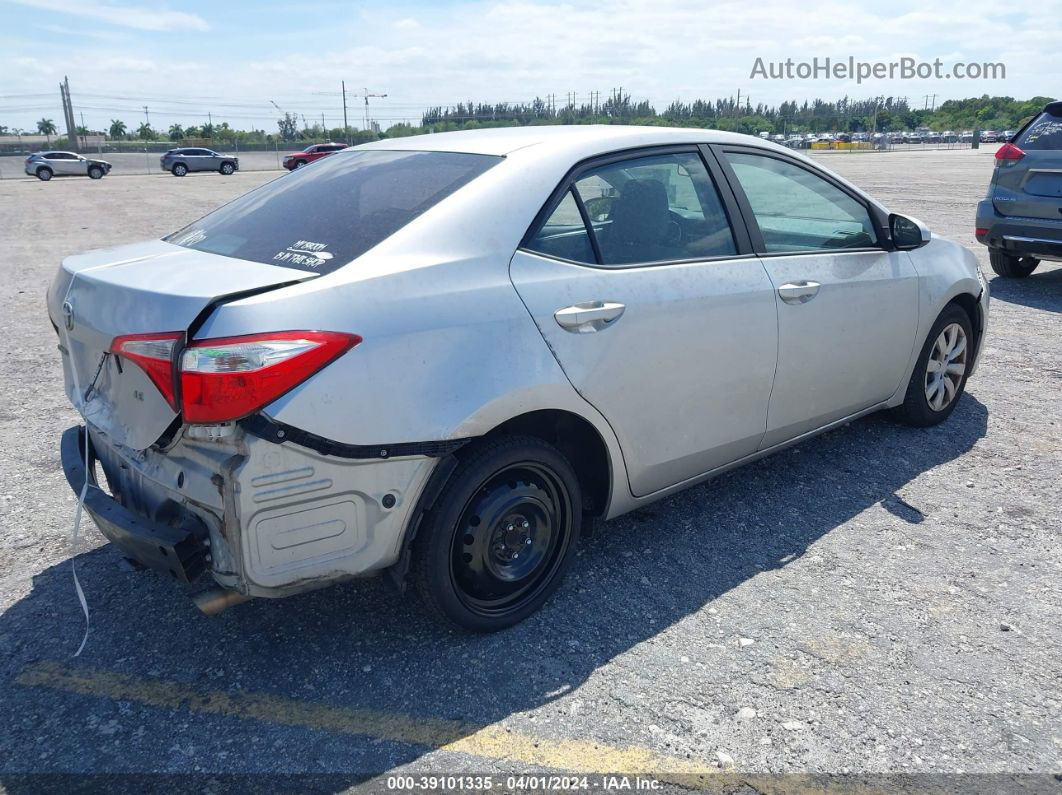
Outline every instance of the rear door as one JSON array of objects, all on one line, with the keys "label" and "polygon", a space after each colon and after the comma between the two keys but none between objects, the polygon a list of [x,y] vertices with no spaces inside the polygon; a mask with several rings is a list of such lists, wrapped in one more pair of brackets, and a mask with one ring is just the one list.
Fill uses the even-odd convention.
[{"label": "rear door", "polygon": [[1003,216],[1058,220],[1062,217],[1062,103],[1053,103],[1049,108],[1057,111],[1058,115],[1045,111],[1017,136],[1014,143],[1025,155],[1019,160],[997,160],[994,177],[993,206]]},{"label": "rear door", "polygon": [[899,387],[915,341],[919,304],[918,275],[907,252],[885,251],[878,240],[880,234],[865,200],[806,164],[784,154],[742,147],[715,147],[750,224],[749,232],[775,289],[778,318],[778,363],[762,447],[770,447],[887,400]]},{"label": "rear door", "polygon": [[71,175],[79,173],[76,167],[77,163],[76,158],[73,154],[62,152],[54,152],[45,156],[48,162],[56,175]]},{"label": "rear door", "polygon": [[732,227],[733,202],[713,163],[706,164],[696,147],[618,154],[584,164],[557,191],[510,264],[511,280],[575,389],[604,415],[620,440],[633,494],[644,496],[755,452],[763,435],[776,360],[776,313],[772,286],[760,261],[753,255],[740,217]]}]

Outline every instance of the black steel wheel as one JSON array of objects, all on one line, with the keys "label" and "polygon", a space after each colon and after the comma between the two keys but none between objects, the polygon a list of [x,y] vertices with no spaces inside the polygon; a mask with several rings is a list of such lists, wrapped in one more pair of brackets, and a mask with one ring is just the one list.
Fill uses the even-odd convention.
[{"label": "black steel wheel", "polygon": [[580,528],[581,502],[577,477],[564,456],[549,444],[535,437],[508,437],[483,444],[466,455],[449,480],[437,506],[428,513],[414,545],[413,578],[424,602],[438,617],[461,628],[476,631],[495,631],[515,624],[538,609],[557,588],[571,562]]}]

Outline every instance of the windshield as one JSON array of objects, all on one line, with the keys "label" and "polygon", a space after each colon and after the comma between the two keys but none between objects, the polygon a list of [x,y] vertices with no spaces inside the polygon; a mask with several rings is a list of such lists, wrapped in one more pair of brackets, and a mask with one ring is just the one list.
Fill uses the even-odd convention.
[{"label": "windshield", "polygon": [[353,260],[497,163],[501,157],[461,153],[371,150],[351,150],[323,160],[309,168],[300,169],[257,188],[164,239],[176,245],[238,258],[320,273],[330,272]]}]

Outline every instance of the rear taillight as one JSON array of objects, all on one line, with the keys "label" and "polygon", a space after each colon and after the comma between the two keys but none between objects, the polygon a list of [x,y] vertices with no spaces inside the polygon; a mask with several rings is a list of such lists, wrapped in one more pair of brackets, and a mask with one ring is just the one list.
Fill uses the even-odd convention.
[{"label": "rear taillight", "polygon": [[179,399],[177,394],[174,361],[177,346],[185,334],[180,332],[120,336],[112,341],[111,351],[142,368],[174,410],[183,412],[185,422],[193,424],[211,424],[241,419],[276,400],[362,341],[358,335],[316,331],[287,331],[264,334],[194,341],[181,351],[177,370],[180,386]]},{"label": "rear taillight", "polygon": [[989,231],[988,228],[975,228],[975,236],[979,239],[988,235]]},{"label": "rear taillight", "polygon": [[1016,161],[1023,158],[1026,154],[1018,147],[1011,143],[1006,143],[997,150],[994,157],[998,161]]},{"label": "rear taillight", "polygon": [[167,332],[119,336],[112,341],[111,352],[127,359],[138,365],[149,377],[172,408],[177,411],[173,374],[173,360],[176,347],[184,332]]},{"label": "rear taillight", "polygon": [[357,335],[314,331],[290,331],[192,342],[181,354],[180,369],[181,405],[185,421],[194,424],[217,423],[240,419],[266,406],[304,381],[361,341]]}]

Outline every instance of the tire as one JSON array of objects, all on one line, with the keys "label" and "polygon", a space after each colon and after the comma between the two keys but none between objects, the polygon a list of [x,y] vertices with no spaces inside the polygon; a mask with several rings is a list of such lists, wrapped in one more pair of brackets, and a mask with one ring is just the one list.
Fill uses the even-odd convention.
[{"label": "tire", "polygon": [[174,176],[179,177],[183,177],[187,175],[188,169],[186,165],[182,163],[177,163],[172,166],[171,171]]},{"label": "tire", "polygon": [[36,174],[39,180],[44,181],[49,181],[53,176],[53,172],[51,168],[47,167],[41,167],[37,169]]},{"label": "tire", "polygon": [[1039,264],[1039,260],[1032,257],[1019,257],[1008,254],[998,249],[989,249],[990,265],[994,272],[1000,276],[1011,278],[1024,278],[1030,275]]},{"label": "tire", "polygon": [[96,180],[101,179],[104,175],[104,171],[102,167],[98,166],[91,166],[88,170],[88,176],[92,179]]},{"label": "tire", "polygon": [[220,165],[219,172],[223,175],[228,176],[233,174],[235,170],[235,165],[229,162],[225,162]]},{"label": "tire", "polygon": [[[895,412],[900,421],[916,427],[927,427],[940,423],[950,415],[963,394],[975,341],[969,315],[957,304],[949,304],[942,312],[931,329],[920,353],[907,389],[904,402]],[[961,335],[955,338],[956,328]]]},{"label": "tire", "polygon": [[296,161],[293,170],[296,169],[303,167],[307,165],[307,161],[301,159]]},{"label": "tire", "polygon": [[434,506],[425,514],[412,549],[411,581],[428,611],[445,624],[466,631],[491,632],[510,627],[537,611],[560,585],[573,560],[582,520],[582,501],[577,476],[566,458],[553,446],[540,439],[527,436],[507,436],[481,443],[464,454]]}]

